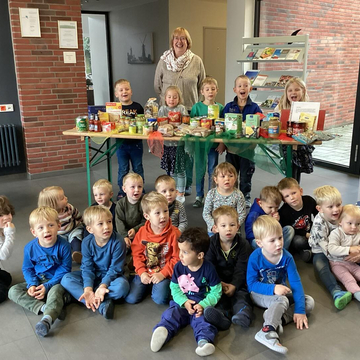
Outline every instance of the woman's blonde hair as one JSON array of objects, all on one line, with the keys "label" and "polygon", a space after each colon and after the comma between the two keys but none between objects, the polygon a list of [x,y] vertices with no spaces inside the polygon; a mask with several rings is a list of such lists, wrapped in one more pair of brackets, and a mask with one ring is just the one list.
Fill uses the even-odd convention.
[{"label": "woman's blonde hair", "polygon": [[288,100],[287,95],[287,91],[291,84],[297,84],[302,90],[302,97],[299,101],[309,101],[309,97],[307,93],[307,90],[305,82],[300,78],[298,77],[294,77],[289,80],[286,84],[284,89],[284,93],[281,97],[279,103],[279,110],[286,109],[290,109],[291,107],[291,102]]},{"label": "woman's blonde hair", "polygon": [[43,206],[47,206],[52,208],[56,210],[59,210],[57,205],[59,200],[60,200],[60,194],[59,196],[60,191],[64,191],[61,187],[57,186],[51,186],[43,189],[39,194],[38,201],[38,205],[39,207]]},{"label": "woman's blonde hair", "polygon": [[183,34],[185,34],[185,35],[187,42],[187,49],[191,49],[192,45],[192,41],[191,37],[189,33],[185,28],[181,27],[177,27],[173,32],[173,33],[170,40],[170,48],[174,49],[173,48],[173,41],[175,37],[175,36]]},{"label": "woman's blonde hair", "polygon": [[172,91],[176,91],[178,95],[179,101],[178,105],[183,104],[183,99],[181,91],[179,87],[177,86],[171,85],[173,86],[168,86],[166,89],[164,97],[165,102],[166,104],[166,97],[168,92],[174,90]]}]

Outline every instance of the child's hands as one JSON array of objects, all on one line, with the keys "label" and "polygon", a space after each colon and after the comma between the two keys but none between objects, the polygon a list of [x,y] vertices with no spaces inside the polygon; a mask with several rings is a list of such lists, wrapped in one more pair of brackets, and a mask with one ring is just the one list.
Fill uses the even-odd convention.
[{"label": "child's hands", "polygon": [[95,293],[95,298],[99,299],[100,301],[100,303],[104,301],[104,297],[108,292],[109,294],[109,290],[105,284],[101,284],[97,289]]},{"label": "child's hands", "polygon": [[204,310],[202,306],[199,304],[197,304],[193,306],[193,308],[196,312],[195,317],[197,318],[201,316],[202,314],[203,316],[203,310]]},{"label": "child's hands", "polygon": [[7,222],[6,224],[5,222],[4,228],[15,228],[14,224],[11,222]]},{"label": "child's hands", "polygon": [[131,241],[129,237],[125,237],[124,239],[126,246],[126,248],[130,248],[131,246]]},{"label": "child's hands", "polygon": [[44,298],[46,293],[46,289],[44,285],[42,284],[40,285],[35,288],[34,297],[39,300],[45,299]]},{"label": "child's hands", "polygon": [[222,288],[222,292],[225,293],[226,293],[226,292],[228,285],[227,283],[223,282],[221,282]]},{"label": "child's hands", "polygon": [[349,253],[349,254],[353,254],[358,253],[360,252],[360,246],[350,246]]},{"label": "child's hands", "polygon": [[36,286],[32,286],[28,288],[27,292],[29,296],[34,297],[35,297],[35,294]]},{"label": "child's hands", "polygon": [[85,304],[87,308],[93,310],[91,311],[95,312],[99,305],[99,301],[95,299],[95,294],[92,288],[88,287],[84,289],[84,293],[82,294],[78,300],[79,301],[85,300]]},{"label": "child's hands", "polygon": [[280,217],[278,212],[275,212],[271,214],[272,217],[278,221],[280,221]]},{"label": "child's hands", "polygon": [[306,234],[306,238],[309,239],[310,235],[310,233],[308,231]]},{"label": "child's hands", "polygon": [[221,155],[226,149],[226,148],[225,144],[221,142],[220,144],[219,142],[219,144],[215,150],[217,152]]},{"label": "child's hands", "polygon": [[279,285],[275,285],[274,292],[275,295],[285,295],[291,292],[291,289],[286,286],[278,284]]},{"label": "child's hands", "polygon": [[187,300],[184,304],[184,306],[187,310],[189,314],[189,315],[193,315],[195,312],[195,310],[193,308],[193,304],[197,303],[193,300]]},{"label": "child's hands", "polygon": [[306,315],[304,314],[297,314],[295,313],[293,317],[293,319],[297,329],[301,329],[302,330],[304,328],[308,329],[308,320]]},{"label": "child's hands", "polygon": [[161,281],[165,279],[165,276],[160,272],[156,273],[155,273],[151,275],[151,280],[150,280],[153,284],[157,284],[161,282]]},{"label": "child's hands", "polygon": [[359,263],[360,261],[360,255],[359,253],[355,253],[355,254],[350,255],[345,258],[344,260],[347,261],[355,263]]},{"label": "child's hands", "polygon": [[128,232],[128,236],[131,241],[134,237],[135,235],[135,230],[134,229],[130,229]]},{"label": "child's hands", "polygon": [[144,284],[150,284],[151,282],[151,277],[148,273],[144,272],[140,275],[141,282]]},{"label": "child's hands", "polygon": [[236,288],[233,284],[226,284],[227,286],[225,292],[223,289],[223,291],[228,297],[232,297],[234,295]]}]

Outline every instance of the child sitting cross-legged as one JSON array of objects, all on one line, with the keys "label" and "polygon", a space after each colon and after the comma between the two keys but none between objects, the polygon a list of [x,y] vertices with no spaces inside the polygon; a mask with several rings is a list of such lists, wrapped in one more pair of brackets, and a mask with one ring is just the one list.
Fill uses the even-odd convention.
[{"label": "child sitting cross-legged", "polygon": [[151,289],[153,301],[158,304],[168,304],[170,297],[170,290],[169,286],[174,267],[179,259],[179,250],[177,240],[181,233],[172,223],[169,217],[168,202],[164,195],[153,191],[143,196],[141,205],[146,221],[145,225],[139,229],[131,245],[134,266],[136,274],[131,283],[130,291],[125,301],[132,304],[138,303],[145,297],[147,292]]},{"label": "child sitting cross-legged", "polygon": [[217,332],[217,328],[206,321],[203,315],[205,309],[209,306],[215,306],[221,296],[222,289],[220,280],[213,265],[205,259],[204,261],[204,256],[209,246],[209,238],[205,230],[198,228],[186,229],[179,239],[180,256],[180,260],[175,266],[170,286],[173,299],[170,303],[170,307],[163,313],[160,321],[155,327],[152,336],[150,346],[153,352],[159,351],[165,343],[175,336],[180,329],[190,324],[193,329],[196,341],[198,345],[195,351],[198,356],[207,356],[212,354],[215,350],[213,343]]},{"label": "child sitting cross-legged", "polygon": [[[282,331],[282,326],[294,320],[297,329],[308,328],[308,320],[306,314],[310,313],[313,309],[315,304],[313,298],[304,294],[302,284],[293,258],[289,252],[283,248],[283,239],[281,226],[277,220],[268,215],[262,215],[253,223],[253,230],[258,247],[250,256],[248,263],[247,274],[247,284],[254,304],[266,309],[263,315],[264,319],[263,328],[255,335],[255,339],[272,350],[283,354],[287,353],[288,349],[280,344],[279,335]],[[286,280],[288,280],[290,287],[287,286]]]},{"label": "child sitting cross-legged", "polygon": [[70,246],[65,239],[58,235],[58,231],[60,227],[58,212],[50,207],[40,207],[31,212],[29,220],[31,234],[36,237],[25,246],[24,251],[24,257],[22,269],[25,281],[11,287],[9,291],[9,299],[37,315],[43,313],[42,319],[36,324],[35,329],[36,334],[43,337],[48,334],[52,325],[57,318],[64,320],[63,306],[71,300],[70,296],[65,291],[60,282],[63,276],[71,271],[71,253]]},{"label": "child sitting cross-legged", "polygon": [[61,283],[75,299],[85,304],[87,308],[95,312],[97,309],[101,315],[107,319],[112,319],[114,315],[114,307],[113,300],[124,298],[129,293],[129,285],[127,280],[123,275],[126,252],[125,242],[121,236],[113,231],[112,218],[111,212],[105,206],[100,205],[87,208],[84,212],[84,221],[90,234],[83,240],[82,247],[83,259],[82,257],[81,271],[77,271],[66,274],[63,278]]},{"label": "child sitting cross-legged", "polygon": [[[280,218],[278,210],[280,205],[282,201],[282,196],[277,187],[275,186],[266,186],[261,190],[259,198],[255,198],[253,203],[246,218],[245,225],[246,238],[250,243],[254,250],[257,246],[256,241],[252,230],[252,226],[254,222],[259,216],[264,215],[269,215],[280,221]],[[295,232],[292,226],[287,225],[283,227],[284,248],[288,250],[295,233]]]},{"label": "child sitting cross-legged", "polygon": [[205,319],[220,330],[225,330],[229,328],[232,322],[245,328],[248,328],[252,319],[252,303],[246,285],[246,271],[248,258],[251,252],[251,248],[248,242],[240,237],[237,232],[239,228],[238,215],[235,209],[229,206],[224,205],[214,210],[213,215],[216,233],[210,239],[210,246],[204,258],[213,264],[221,280],[222,290],[222,296],[216,307],[210,306],[206,307],[204,311]]}]

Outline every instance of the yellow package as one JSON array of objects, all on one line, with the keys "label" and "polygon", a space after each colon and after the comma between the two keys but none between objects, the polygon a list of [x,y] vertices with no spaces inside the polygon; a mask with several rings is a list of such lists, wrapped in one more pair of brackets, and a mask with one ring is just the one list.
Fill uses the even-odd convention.
[{"label": "yellow package", "polygon": [[316,115],[312,115],[305,113],[300,113],[299,122],[304,122],[306,123],[305,128],[305,132],[310,130],[313,131],[317,129],[314,129],[314,127],[316,120],[317,116]]},{"label": "yellow package", "polygon": [[109,122],[109,113],[98,111],[98,116],[100,121],[103,122]]}]

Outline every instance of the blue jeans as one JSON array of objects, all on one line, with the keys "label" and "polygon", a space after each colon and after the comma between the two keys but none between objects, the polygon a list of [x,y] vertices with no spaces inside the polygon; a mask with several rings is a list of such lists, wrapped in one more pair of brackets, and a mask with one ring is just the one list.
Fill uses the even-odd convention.
[{"label": "blue jeans", "polygon": [[[209,190],[211,189],[213,180],[213,173],[215,168],[218,164],[218,152],[215,151],[215,148],[210,148],[210,150],[207,157],[209,182]],[[206,171],[206,162],[204,162],[200,161],[200,164],[196,164],[199,166],[199,170],[195,172],[198,173],[204,174],[201,178],[200,180],[196,178],[196,196],[200,197],[204,197],[204,183]]]},{"label": "blue jeans", "polygon": [[134,304],[139,303],[146,296],[146,292],[150,290],[152,285],[152,291],[151,297],[155,303],[161,305],[168,304],[170,299],[170,279],[163,279],[160,283],[156,284],[143,284],[141,281],[140,276],[136,275],[131,283],[130,287],[130,291],[128,295],[125,299],[126,303]]},{"label": "blue jeans", "polygon": [[[81,271],[74,271],[64,275],[61,281],[61,284],[77,301],[84,292],[84,285],[82,276]],[[128,294],[129,290],[129,284],[126,278],[121,276],[112,281],[108,287],[109,291],[110,292],[105,295],[105,299],[112,299],[116,300],[124,297]],[[95,291],[101,282],[101,278],[95,278],[93,289]],[[85,300],[81,301],[85,304]]]},{"label": "blue jeans", "polygon": [[327,257],[322,253],[314,253],[313,256],[313,264],[315,269],[319,276],[321,281],[325,286],[332,296],[333,296],[335,292],[340,291],[343,289],[339,286],[335,277],[331,271],[329,261]]},{"label": "blue jeans", "polygon": [[116,152],[118,160],[118,184],[120,189],[119,194],[126,196],[122,189],[123,181],[124,176],[129,173],[131,161],[132,171],[138,174],[144,179],[144,173],[142,161],[143,151],[143,145],[142,140],[124,140],[122,144],[119,147]]},{"label": "blue jeans", "polygon": [[[287,250],[288,250],[291,244],[293,237],[294,239],[295,232],[294,228],[291,226],[285,226],[282,228],[283,234],[283,239],[284,243],[283,248]],[[251,242],[251,245],[253,249],[256,249],[258,247],[254,238]]]}]

